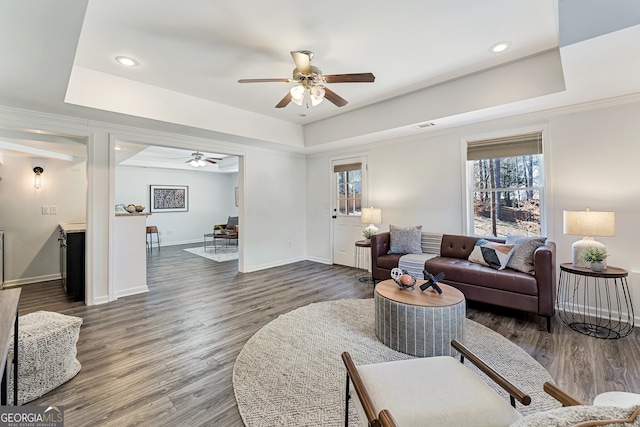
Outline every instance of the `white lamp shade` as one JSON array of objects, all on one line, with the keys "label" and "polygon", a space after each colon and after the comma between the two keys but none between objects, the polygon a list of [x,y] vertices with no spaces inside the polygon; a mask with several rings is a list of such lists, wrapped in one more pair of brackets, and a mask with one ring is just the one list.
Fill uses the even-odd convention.
[{"label": "white lamp shade", "polygon": [[381,217],[381,209],[371,207],[373,208],[362,208],[361,215],[361,222],[369,224],[379,224],[382,222]]},{"label": "white lamp shade", "polygon": [[596,212],[587,210],[585,211],[563,211],[563,234],[586,236],[615,236],[615,212]]},{"label": "white lamp shade", "polygon": [[[605,252],[607,247],[603,244],[594,240],[592,236],[615,236],[615,212],[596,212],[588,210],[584,211],[563,211],[563,234],[584,236],[582,240],[577,241],[572,244],[572,265],[579,267],[589,267],[589,263],[585,261],[581,258],[581,254],[589,248],[597,248]],[[606,259],[602,262],[606,268]]]}]

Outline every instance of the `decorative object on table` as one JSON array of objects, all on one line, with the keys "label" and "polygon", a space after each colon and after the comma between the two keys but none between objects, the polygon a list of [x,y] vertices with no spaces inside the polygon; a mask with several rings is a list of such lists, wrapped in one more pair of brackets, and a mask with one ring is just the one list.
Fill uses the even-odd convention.
[{"label": "decorative object on table", "polygon": [[222,233],[222,229],[221,225],[215,225],[213,228],[214,234],[220,234]]},{"label": "decorative object on table", "polygon": [[166,185],[150,185],[150,212],[184,212],[188,211],[188,186]]},{"label": "decorative object on table", "polygon": [[145,207],[144,207],[140,205],[135,205],[135,211],[139,213],[140,213],[144,211]]},{"label": "decorative object on table", "polygon": [[609,255],[603,250],[597,247],[587,247],[580,255],[581,259],[589,263],[589,265],[592,271],[599,272],[604,270],[605,266],[603,262]]},{"label": "decorative object on table", "polygon": [[421,291],[424,291],[430,287],[433,287],[434,290],[440,294],[444,293],[438,285],[438,281],[445,279],[445,274],[442,272],[436,275],[435,277],[425,269],[423,272],[424,278],[426,282],[420,286]]},{"label": "decorative object on table", "polygon": [[128,204],[125,209],[126,209],[127,212],[132,213],[136,212],[136,208],[134,204]]},{"label": "decorative object on table", "polygon": [[394,281],[402,288],[413,288],[416,282],[416,278],[408,274],[406,270],[402,270],[398,268],[391,269],[391,276]]},{"label": "decorative object on table", "polygon": [[379,230],[374,224],[379,224],[382,222],[381,217],[381,209],[372,207],[370,208],[362,208],[361,215],[361,223],[369,224],[363,232],[363,237],[368,240],[370,239],[371,235],[377,234]]},{"label": "decorative object on table", "polygon": [[377,233],[370,229],[365,229],[362,234],[364,238],[365,243],[370,243],[371,241],[371,236]]},{"label": "decorative object on table", "polygon": [[[606,252],[605,245],[594,240],[593,236],[603,236],[610,237],[615,235],[615,212],[600,212],[590,211],[587,207],[586,211],[563,211],[563,230],[564,234],[584,236],[582,240],[574,242],[572,246],[572,265],[579,267],[589,267],[589,263],[581,258],[581,253],[590,247],[597,247],[601,250]],[[606,261],[603,261],[604,267],[606,269]]]}]

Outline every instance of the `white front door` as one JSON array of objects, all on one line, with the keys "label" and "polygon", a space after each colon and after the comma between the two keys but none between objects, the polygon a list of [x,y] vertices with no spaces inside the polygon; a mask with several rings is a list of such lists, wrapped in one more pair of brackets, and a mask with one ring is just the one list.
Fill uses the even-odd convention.
[{"label": "white front door", "polygon": [[355,157],[346,159],[334,160],[332,164],[332,172],[331,177],[332,181],[333,215],[333,263],[348,266],[354,266],[355,256],[355,242],[364,239],[362,232],[367,225],[360,222],[361,209],[367,198],[365,194],[367,169],[366,157]]}]

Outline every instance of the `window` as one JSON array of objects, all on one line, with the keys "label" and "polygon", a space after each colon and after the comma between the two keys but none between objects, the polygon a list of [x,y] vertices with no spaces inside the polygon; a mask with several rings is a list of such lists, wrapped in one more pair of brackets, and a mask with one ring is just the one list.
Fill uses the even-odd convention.
[{"label": "window", "polygon": [[336,194],[338,199],[336,204],[339,215],[360,215],[362,202],[362,163],[349,163],[351,164],[334,165],[334,171],[337,188]]},{"label": "window", "polygon": [[469,216],[474,235],[503,237],[507,235],[540,236],[543,228],[541,213],[544,201],[543,193],[544,183],[543,176],[542,131],[500,138],[467,141],[467,159],[471,190],[471,199]]}]

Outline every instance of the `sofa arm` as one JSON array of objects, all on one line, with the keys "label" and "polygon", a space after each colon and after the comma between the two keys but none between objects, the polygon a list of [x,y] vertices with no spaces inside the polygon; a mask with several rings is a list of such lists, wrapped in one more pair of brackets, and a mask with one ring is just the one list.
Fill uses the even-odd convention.
[{"label": "sofa arm", "polygon": [[556,246],[554,242],[548,241],[545,244],[537,249],[534,254],[534,270],[536,279],[538,286],[538,314],[549,317],[553,316],[555,311],[556,287]]},{"label": "sofa arm", "polygon": [[390,248],[390,232],[382,232],[371,236],[371,260],[372,274],[374,278],[380,277],[376,274],[378,270],[377,260],[379,256],[386,255]]}]

